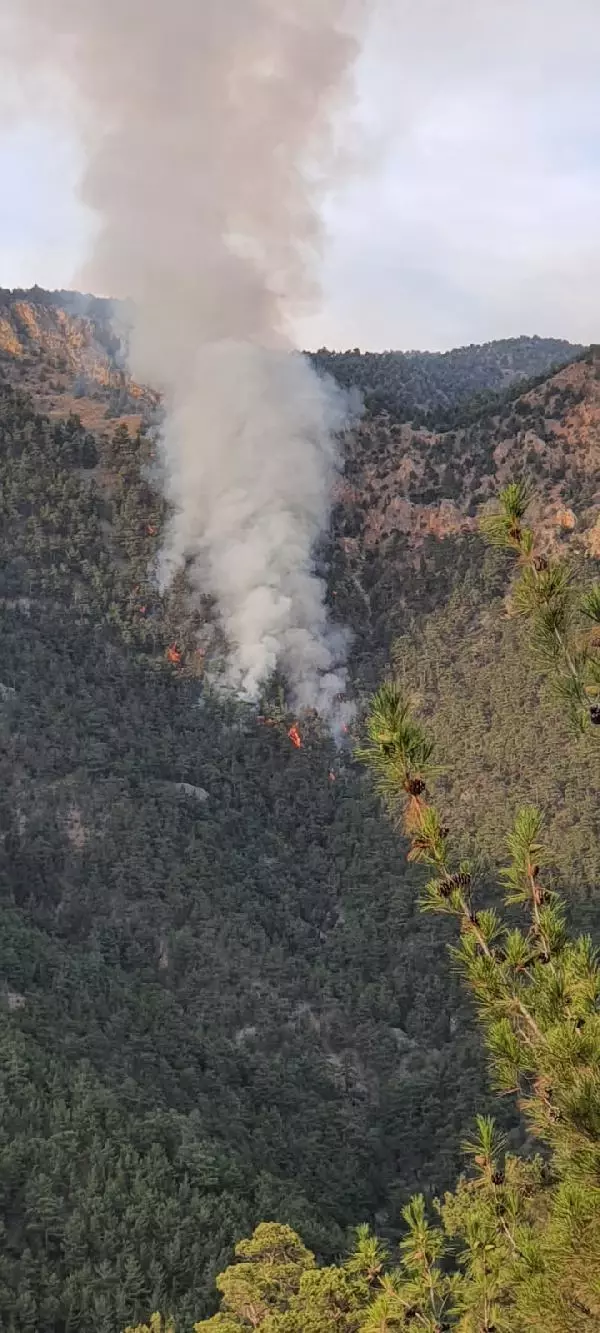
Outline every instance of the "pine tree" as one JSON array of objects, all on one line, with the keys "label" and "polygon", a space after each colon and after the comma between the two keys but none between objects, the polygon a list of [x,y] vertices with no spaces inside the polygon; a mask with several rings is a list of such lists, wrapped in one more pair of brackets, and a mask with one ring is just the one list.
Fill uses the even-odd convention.
[{"label": "pine tree", "polygon": [[[506,908],[520,907],[523,920],[519,927],[496,909],[480,907],[473,867],[453,857],[450,827],[432,800],[433,748],[397,681],[387,681],[373,697],[367,721],[367,742],[358,755],[370,767],[382,797],[409,839],[409,859],[428,868],[422,896],[423,910],[454,916],[459,931],[452,955],[473,994],[488,1050],[493,1081],[500,1092],[515,1094],[529,1127],[549,1153],[548,1183],[538,1190],[539,1216],[527,1218],[522,1198],[512,1196],[513,1213],[526,1215],[513,1226],[493,1208],[469,1210],[463,1229],[467,1247],[462,1256],[459,1296],[453,1313],[465,1315],[459,1327],[485,1332],[502,1327],[561,1333],[600,1326],[600,973],[597,954],[589,937],[569,939],[562,902],[546,881],[541,812],[531,807],[520,809],[508,839],[509,862],[501,873]],[[480,1120],[480,1147],[474,1161],[491,1164],[495,1157],[493,1125]],[[444,1212],[448,1224],[456,1214],[460,1190]]]},{"label": "pine tree", "polygon": [[521,480],[512,482],[500,492],[496,506],[480,520],[480,528],[485,539],[494,547],[509,551],[516,561],[517,573],[511,588],[510,607],[512,614],[524,618],[530,625],[532,647],[543,667],[550,668],[558,696],[567,707],[575,727],[581,731],[600,725],[600,583],[578,579],[575,564],[545,552],[540,537],[525,523],[535,493]]}]

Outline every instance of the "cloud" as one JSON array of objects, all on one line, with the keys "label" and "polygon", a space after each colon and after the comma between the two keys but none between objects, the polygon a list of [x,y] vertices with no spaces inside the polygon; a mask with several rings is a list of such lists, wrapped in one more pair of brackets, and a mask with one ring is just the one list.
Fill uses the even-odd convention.
[{"label": "cloud", "polygon": [[552,0],[506,0],[478,5],[449,0],[421,0],[420,6],[384,6],[362,63],[362,101],[372,131],[385,141],[385,158],[376,180],[348,190],[330,205],[328,221],[332,241],[325,273],[327,300],[323,316],[303,328],[304,339],[342,346],[445,347],[529,330],[588,342],[598,336],[600,297],[600,93],[597,76],[600,47],[600,12],[590,0],[574,0],[568,9]]}]

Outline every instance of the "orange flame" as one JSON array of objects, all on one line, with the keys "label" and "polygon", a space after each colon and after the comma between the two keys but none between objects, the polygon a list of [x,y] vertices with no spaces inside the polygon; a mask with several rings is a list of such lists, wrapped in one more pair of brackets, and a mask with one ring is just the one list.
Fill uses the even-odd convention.
[{"label": "orange flame", "polygon": [[166,656],[168,661],[173,664],[180,664],[182,660],[182,655],[177,646],[174,644],[169,646]]},{"label": "orange flame", "polygon": [[148,535],[152,536],[156,535],[157,531],[157,527],[154,525],[148,525],[146,530]]},{"label": "orange flame", "polygon": [[288,737],[297,749],[302,747],[302,740],[297,725],[293,723],[288,732]]}]

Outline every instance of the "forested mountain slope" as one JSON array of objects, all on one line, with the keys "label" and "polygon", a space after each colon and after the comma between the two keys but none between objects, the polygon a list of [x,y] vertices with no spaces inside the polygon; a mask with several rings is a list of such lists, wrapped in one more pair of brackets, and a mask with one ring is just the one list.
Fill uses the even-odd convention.
[{"label": "forested mountain slope", "polygon": [[58,419],[74,410],[89,429],[103,430],[111,420],[125,421],[134,429],[155,411],[158,396],[132,383],[123,366],[120,337],[115,334],[111,318],[111,302],[67,292],[48,293],[36,288],[28,291],[0,289],[0,366],[4,379],[16,385],[24,384],[40,409]]},{"label": "forested mountain slope", "polygon": [[[24,379],[43,409],[50,412],[64,406],[67,398],[77,398],[79,416],[91,426],[98,427],[101,419],[98,405],[101,401],[108,416],[152,410],[153,397],[132,384],[123,371],[120,333],[126,330],[127,314],[117,303],[68,291],[47,292],[39,288],[12,291],[0,288],[0,357],[6,373]],[[484,398],[509,388],[512,384],[550,371],[576,358],[585,349],[564,340],[522,337],[458,349],[449,353],[410,352],[362,353],[357,350],[338,353],[323,349],[311,355],[316,368],[332,375],[344,386],[359,389],[371,414],[384,410],[403,422],[432,417],[443,426],[445,414],[452,420],[456,409],[476,396]]]},{"label": "forested mountain slope", "polygon": [[[367,656],[381,641],[388,645],[401,628],[407,608],[423,609],[450,588],[447,575],[470,567],[482,557],[475,557],[477,515],[511,475],[528,475],[538,494],[534,517],[542,523],[549,544],[570,543],[596,558],[600,552],[600,354],[593,348],[570,365],[538,383],[517,386],[479,411],[468,405],[458,417],[454,429],[446,431],[427,430],[393,420],[388,414],[367,415],[359,430],[347,440],[344,472],[338,487],[338,503],[334,516],[336,545],[333,556],[341,613],[360,626],[359,636]],[[473,540],[467,547],[463,539],[469,534]]]},{"label": "forested mountain slope", "polygon": [[480,400],[506,389],[515,382],[541,375],[574,359],[584,348],[562,340],[522,337],[466,347],[443,353],[390,351],[383,353],[362,352],[358,349],[342,352],[332,352],[323,348],[313,355],[314,362],[322,370],[334,376],[343,386],[360,388],[370,413],[386,411],[401,420],[434,418],[440,425],[451,424],[456,408],[476,397]]},{"label": "forested mountain slope", "polygon": [[[445,964],[442,942],[415,912],[413,880],[399,867],[396,848],[355,768],[318,735],[296,752],[284,733],[202,696],[196,675],[164,660],[175,631],[184,650],[188,642],[174,606],[154,603],[145,576],[158,514],[140,474],[140,445],[121,432],[115,444],[94,442],[72,421],[58,426],[38,417],[29,402],[6,387],[2,392],[2,562],[0,660],[2,691],[2,1067],[4,1082],[0,1184],[5,1230],[0,1258],[0,1314],[7,1327],[115,1330],[149,1299],[190,1319],[201,1313],[230,1243],[263,1214],[288,1215],[325,1251],[339,1244],[340,1230],[365,1213],[390,1226],[409,1185],[453,1177],[461,1131],[481,1094],[481,1065],[471,1057],[468,1016]],[[452,1133],[448,1117],[448,1088],[455,1088]]]},{"label": "forested mountain slope", "polygon": [[[113,1332],[156,1307],[174,1311],[185,1328],[210,1308],[214,1274],[227,1263],[232,1243],[264,1216],[289,1221],[324,1255],[338,1251],[345,1228],[369,1217],[383,1234],[396,1234],[400,1204],[413,1189],[438,1190],[453,1181],[471,1115],[489,1103],[469,1009],[446,960],[444,932],[414,906],[418,872],[407,868],[349,750],[339,755],[316,727],[295,751],[281,726],[262,728],[253,712],[220,703],[205,686],[200,645],[210,642],[211,607],[190,613],[182,587],[159,599],[147,573],[160,536],[164,508],[148,477],[152,436],[125,428],[153,419],[153,395],[122,382],[127,399],[116,401],[110,375],[91,370],[82,408],[95,403],[94,433],[68,412],[83,352],[71,342],[78,329],[84,350],[100,345],[86,315],[66,315],[69,334],[61,351],[51,306],[40,303],[27,351],[4,349],[0,390],[1,552],[0,597],[1,857],[0,1028],[2,1095],[0,1322],[8,1329]],[[549,799],[556,857],[577,918],[597,922],[598,868],[592,846],[598,778],[592,754],[566,750],[561,728],[526,663],[519,636],[504,624],[504,557],[483,554],[469,527],[470,501],[490,471],[474,436],[459,498],[461,519],[443,539],[436,528],[394,526],[373,543],[366,520],[351,531],[371,467],[400,489],[412,483],[397,478],[403,439],[387,421],[367,419],[347,448],[346,474],[335,515],[329,584],[332,610],[356,629],[353,669],[359,695],[388,652],[391,633],[406,633],[407,668],[438,711],[441,749],[459,727],[465,760],[451,796],[465,826],[485,815],[490,859],[497,853],[496,788],[474,791],[473,754],[485,746],[490,721],[505,739],[505,783]],[[575,456],[588,478],[587,508],[593,507],[594,441],[593,363],[562,374],[580,375],[581,448],[563,446],[565,478]],[[518,687],[531,722],[516,758],[510,704]],[[67,365],[51,389],[53,416],[41,415],[49,358]],[[406,502],[437,514],[445,485],[437,473],[432,501],[409,495]],[[508,669],[494,680],[492,661],[500,638]],[[540,477],[558,504],[563,480]],[[583,764],[588,775],[584,810],[576,769]],[[521,1132],[507,1108],[499,1113],[517,1140]],[[503,431],[486,417],[478,429]]]}]

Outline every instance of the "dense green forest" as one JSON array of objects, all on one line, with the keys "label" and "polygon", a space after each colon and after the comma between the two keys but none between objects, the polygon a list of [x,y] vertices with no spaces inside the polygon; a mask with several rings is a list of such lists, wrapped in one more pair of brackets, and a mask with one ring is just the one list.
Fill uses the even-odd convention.
[{"label": "dense green forest", "polygon": [[[93,474],[102,448],[70,421],[55,426],[38,417],[27,399],[6,388],[2,396],[2,581],[0,675],[3,689],[2,882],[4,1141],[0,1182],[5,1230],[0,1265],[0,1314],[8,1329],[114,1328],[147,1307],[148,1293],[186,1319],[201,1314],[231,1242],[265,1213],[285,1214],[327,1253],[358,1215],[376,1216],[392,1230],[401,1201],[416,1184],[445,1183],[456,1171],[460,1134],[481,1094],[482,1069],[470,1050],[469,1015],[445,964],[443,944],[416,912],[412,875],[399,873],[394,841],[353,763],[317,736],[298,753],[278,730],[262,728],[242,710],[226,710],[165,662],[164,651],[174,636],[173,607],[154,604],[146,580],[155,503],[140,470],[145,445],[120,431],[100,461],[114,470],[110,502]],[[178,789],[181,782],[203,790],[200,798]],[[453,1109],[447,1103],[451,1075],[456,1082]]]},{"label": "dense green forest", "polygon": [[[267,1216],[296,1227],[323,1260],[338,1255],[361,1217],[392,1244],[402,1229],[401,1209],[416,1189],[429,1198],[454,1183],[473,1116],[493,1107],[514,1147],[524,1132],[511,1104],[494,1102],[475,1035],[473,1012],[446,955],[451,926],[422,916],[418,906],[419,872],[407,863],[350,746],[339,754],[315,727],[297,752],[282,727],[262,728],[253,712],[214,698],[193,658],[201,617],[187,612],[181,589],[160,600],[148,578],[164,512],[147,474],[152,441],[119,428],[112,437],[87,434],[75,416],[58,423],[38,415],[32,400],[7,384],[0,388],[1,541],[0,616],[2,887],[1,995],[2,1091],[0,1322],[9,1331],[111,1333],[159,1308],[172,1312],[183,1329],[215,1308],[214,1279],[230,1259],[234,1243]],[[378,611],[354,654],[358,698],[370,685],[390,645],[385,613],[404,567],[404,591],[392,623],[408,671],[418,674],[443,759],[460,743],[461,764],[446,781],[467,841],[483,821],[490,872],[505,832],[494,812],[498,794],[548,802],[548,835],[575,924],[597,925],[596,753],[570,750],[543,681],[531,667],[522,631],[504,620],[505,555],[484,551],[477,535],[425,543],[416,570],[398,545],[387,595],[383,558],[376,560]],[[359,628],[364,611],[342,546],[330,553],[331,608]],[[512,742],[515,690],[526,717],[518,755]],[[182,655],[181,669],[165,657],[174,641]],[[496,751],[485,758],[491,728]]]}]

